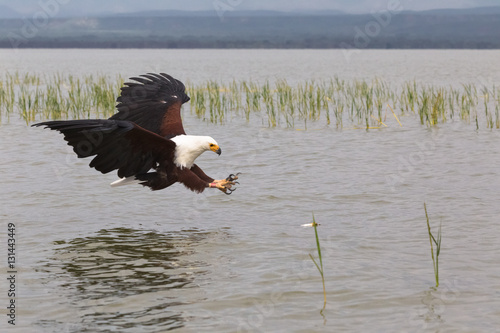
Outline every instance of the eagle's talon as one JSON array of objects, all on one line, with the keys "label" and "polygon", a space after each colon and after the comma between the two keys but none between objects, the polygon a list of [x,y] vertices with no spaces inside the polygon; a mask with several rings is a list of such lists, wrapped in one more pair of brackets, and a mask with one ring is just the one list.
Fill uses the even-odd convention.
[{"label": "eagle's talon", "polygon": [[232,182],[237,179],[238,179],[238,175],[242,173],[237,172],[239,173],[234,174],[230,174],[226,179],[228,181]]},{"label": "eagle's talon", "polygon": [[228,188],[228,189],[226,190],[230,192],[223,192],[227,195],[233,194],[231,193],[234,192],[236,189],[237,188],[233,189]]},{"label": "eagle's talon", "polygon": [[232,185],[233,186],[240,183],[235,181],[238,177],[239,173],[236,174],[230,174],[227,178],[219,180],[214,180],[214,182],[217,188],[223,192],[228,195],[232,193],[236,188],[232,189]]}]

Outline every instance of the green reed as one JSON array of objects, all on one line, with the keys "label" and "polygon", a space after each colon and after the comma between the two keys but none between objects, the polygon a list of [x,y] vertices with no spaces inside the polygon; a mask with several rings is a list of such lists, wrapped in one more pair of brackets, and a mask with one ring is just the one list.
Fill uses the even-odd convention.
[{"label": "green reed", "polygon": [[[187,106],[196,116],[209,122],[223,124],[235,116],[243,116],[246,122],[256,118],[269,127],[294,127],[301,124],[305,126],[310,122],[341,129],[346,127],[367,129],[391,127],[385,123],[387,113],[391,113],[397,121],[393,126],[403,126],[399,119],[403,117],[417,117],[421,125],[431,127],[448,122],[460,120],[468,124],[475,124],[476,128],[500,128],[500,91],[498,87],[478,87],[470,82],[460,87],[423,85],[412,80],[395,86],[379,78],[371,80],[345,80],[335,76],[328,80],[299,82],[293,85],[282,79],[260,83],[244,80],[224,83],[211,80],[197,84],[186,83],[191,102]],[[124,82],[123,78],[103,75],[85,75],[78,77],[60,74],[49,76],[34,74],[5,73],[0,79],[0,121],[16,113],[28,123],[37,119],[61,119],[97,117],[108,117],[115,112],[116,99]]]},{"label": "green reed", "polygon": [[496,129],[500,129],[500,90],[497,95],[496,103],[495,108],[495,127]]},{"label": "green reed", "polygon": [[17,114],[28,123],[40,119],[71,119],[88,118],[94,116],[111,116],[115,111],[116,99],[123,84],[123,78],[112,80],[105,76],[93,77],[92,75],[80,77],[66,76],[59,74],[49,77],[26,74],[23,76],[17,73],[6,73],[0,81],[0,116],[5,115]]},{"label": "green reed", "polygon": [[321,314],[324,309],[325,309],[327,301],[326,296],[326,290],[325,283],[323,266],[322,259],[321,249],[317,228],[319,224],[315,221],[314,213],[313,216],[313,221],[311,224],[314,229],[315,233],[316,242],[317,250],[318,254],[319,264],[318,263],[310,253],[309,256],[315,265],[321,275],[323,288],[324,302],[323,309],[322,307]]},{"label": "green reed", "polygon": [[[438,233],[436,238],[432,235],[431,230],[429,219],[426,207],[426,205],[424,202],[424,207],[427,223],[429,238],[431,250],[431,254],[433,262],[434,273],[435,275],[436,287],[440,286],[439,285],[439,256],[441,248],[441,223],[439,226]],[[433,243],[435,244],[436,248],[435,255],[434,252]]]}]

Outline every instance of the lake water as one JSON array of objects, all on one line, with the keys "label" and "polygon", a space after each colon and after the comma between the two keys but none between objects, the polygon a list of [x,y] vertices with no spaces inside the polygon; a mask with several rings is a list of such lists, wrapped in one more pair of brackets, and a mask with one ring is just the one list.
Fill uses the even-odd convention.
[{"label": "lake water", "polygon": [[[57,132],[28,127],[15,116],[0,125],[1,246],[6,252],[9,222],[16,225],[16,326],[8,325],[8,274],[7,255],[0,262],[0,327],[2,332],[263,332],[494,332],[500,327],[500,167],[500,131],[474,128],[458,121],[427,129],[411,116],[382,130],[338,130],[314,123],[306,130],[267,128],[259,121],[247,122],[236,117],[223,125],[209,124],[184,111],[186,132],[214,136],[224,152],[220,157],[205,152],[197,162],[212,177],[222,178],[233,172],[242,172],[238,189],[230,197],[214,190],[197,195],[178,185],[156,193],[138,186],[111,188],[108,184],[116,179],[114,174],[103,175],[87,167],[89,160],[78,160]],[[348,80],[380,77],[394,84],[414,79],[422,83],[456,86],[468,82],[500,85],[500,51],[363,51],[348,58],[338,50],[0,50],[0,71],[46,74],[60,73],[78,75],[94,73],[133,76],[147,72],[166,72],[186,82],[285,79],[290,83],[313,79],[328,79],[335,75]],[[436,289],[424,208],[425,201],[434,233],[442,223],[442,246],[439,258],[440,286]],[[323,257],[327,303],[322,315],[323,293],[321,278],[309,255],[317,256],[314,230],[300,225],[311,222],[313,212],[317,222]]]}]

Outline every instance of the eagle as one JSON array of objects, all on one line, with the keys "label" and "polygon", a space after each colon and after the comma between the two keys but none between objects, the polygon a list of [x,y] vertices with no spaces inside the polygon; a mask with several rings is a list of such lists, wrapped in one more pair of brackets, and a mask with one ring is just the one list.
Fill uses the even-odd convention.
[{"label": "eagle", "polygon": [[206,175],[201,168],[194,163],[197,157],[207,150],[221,155],[221,149],[217,142],[210,136],[187,135],[183,127],[181,116],[181,106],[190,100],[182,82],[165,73],[156,74],[149,73],[130,78],[133,82],[125,83],[117,100],[117,113],[107,119],[69,120],[49,121],[33,124],[61,132],[68,143],[79,158],[95,156],[88,165],[104,174],[116,170],[120,179],[110,184],[114,186],[137,183],[155,190],[164,189],[178,182],[196,193],[201,193],[207,188],[216,188],[227,194],[231,194],[235,189],[231,187],[237,184],[238,174],[230,174],[226,179],[216,180]]}]

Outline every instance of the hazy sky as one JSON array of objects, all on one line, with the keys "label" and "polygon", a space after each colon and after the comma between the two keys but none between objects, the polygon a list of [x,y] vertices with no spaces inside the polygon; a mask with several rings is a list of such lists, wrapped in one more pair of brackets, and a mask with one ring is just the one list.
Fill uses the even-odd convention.
[{"label": "hazy sky", "polygon": [[85,15],[156,10],[216,10],[216,7],[232,10],[260,10],[258,9],[285,11],[318,10],[340,10],[351,13],[366,13],[386,8],[391,1],[399,1],[405,10],[421,10],[441,8],[462,8],[482,6],[500,6],[500,1],[496,0],[205,0],[141,0],[65,0],[0,0],[0,5],[7,6],[25,15],[33,14],[40,9],[40,3],[61,2],[58,13],[63,14],[76,14]]}]

